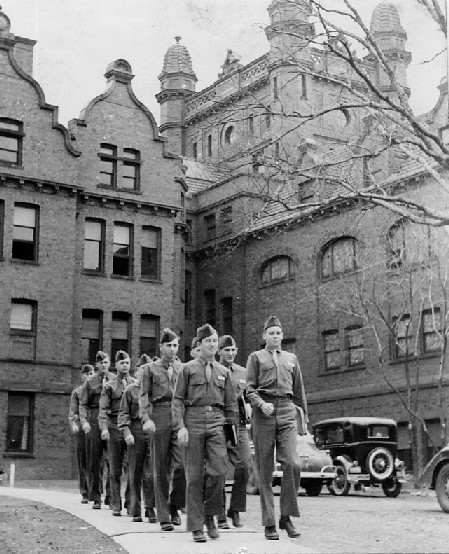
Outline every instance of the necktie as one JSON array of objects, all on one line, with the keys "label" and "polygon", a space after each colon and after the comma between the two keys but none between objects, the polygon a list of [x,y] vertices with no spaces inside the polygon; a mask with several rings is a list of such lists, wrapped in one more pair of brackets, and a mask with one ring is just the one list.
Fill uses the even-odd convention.
[{"label": "necktie", "polygon": [[106,375],[105,377],[104,375],[102,382],[102,386],[104,387],[106,385],[107,381]]},{"label": "necktie", "polygon": [[122,381],[123,390],[126,388],[127,384],[127,382],[125,378],[123,378]]},{"label": "necktie", "polygon": [[173,376],[173,366],[170,364],[168,367],[168,376],[170,385],[172,384]]},{"label": "necktie", "polygon": [[206,379],[207,383],[209,383],[211,378],[212,372],[212,364],[208,363],[206,366],[205,375],[206,375]]},{"label": "necktie", "polygon": [[279,368],[278,363],[277,351],[275,349],[272,353],[273,357],[273,360],[275,364],[276,370],[276,375],[278,381]]}]

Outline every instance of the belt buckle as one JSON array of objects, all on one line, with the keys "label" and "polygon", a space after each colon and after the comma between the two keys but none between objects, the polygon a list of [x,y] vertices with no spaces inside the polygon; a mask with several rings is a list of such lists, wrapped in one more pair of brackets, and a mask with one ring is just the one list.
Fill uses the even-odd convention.
[{"label": "belt buckle", "polygon": [[212,407],[210,406],[206,406],[206,411],[212,411]]}]

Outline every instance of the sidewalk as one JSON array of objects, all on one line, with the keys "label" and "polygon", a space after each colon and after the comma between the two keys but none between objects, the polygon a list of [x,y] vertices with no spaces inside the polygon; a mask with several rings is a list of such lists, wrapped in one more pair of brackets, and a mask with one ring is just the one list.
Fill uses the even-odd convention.
[{"label": "sidewalk", "polygon": [[29,481],[18,483],[14,489],[4,484],[0,487],[0,496],[11,496],[40,502],[65,511],[85,521],[113,539],[131,554],[145,554],[150,551],[159,554],[299,554],[313,553],[311,549],[301,546],[298,540],[281,537],[279,541],[267,542],[260,529],[256,530],[247,528],[224,530],[220,531],[220,539],[213,541],[209,539],[206,543],[194,543],[190,532],[185,531],[185,515],[181,515],[182,525],[173,532],[162,533],[158,524],[135,523],[128,516],[112,517],[110,510],[103,506],[101,510],[92,510],[91,504],[85,505],[81,504],[76,481]]}]

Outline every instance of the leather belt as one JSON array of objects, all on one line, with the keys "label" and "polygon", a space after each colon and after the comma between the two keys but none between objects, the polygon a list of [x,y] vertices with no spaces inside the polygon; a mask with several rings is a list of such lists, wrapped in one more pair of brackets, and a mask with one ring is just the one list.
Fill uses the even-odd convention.
[{"label": "leather belt", "polygon": [[217,406],[186,406],[186,409],[190,410],[207,412],[222,412],[223,410],[221,407]]}]

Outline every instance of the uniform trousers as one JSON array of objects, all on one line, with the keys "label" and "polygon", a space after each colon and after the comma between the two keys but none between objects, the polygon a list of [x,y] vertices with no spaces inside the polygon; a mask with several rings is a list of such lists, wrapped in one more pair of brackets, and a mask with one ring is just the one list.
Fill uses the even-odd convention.
[{"label": "uniform trousers", "polygon": [[[144,477],[145,459],[148,447],[148,439],[144,432],[140,419],[131,421],[130,431],[134,438],[134,445],[127,445],[128,453],[128,465],[130,489],[130,514],[134,517],[141,517],[141,505],[142,489]],[[154,506],[145,506],[147,507],[155,507]],[[148,481],[149,476],[146,477]]]},{"label": "uniform trousers", "polygon": [[[121,491],[121,479],[127,454],[127,448],[122,431],[118,428],[116,420],[109,419],[108,423],[109,437],[108,452],[109,456],[110,472],[111,494],[110,504],[113,510],[122,510]],[[127,506],[129,506],[129,483],[127,477],[127,482],[125,494],[125,501]]]},{"label": "uniform trousers", "polygon": [[[90,409],[88,421],[91,428],[87,436],[88,470],[89,500],[96,502],[101,502],[101,496],[103,487],[102,480],[103,459],[107,456],[107,441],[101,440],[101,433],[98,420],[98,408]],[[106,494],[108,497],[108,485],[106,488]]]},{"label": "uniform trousers", "polygon": [[77,460],[79,480],[79,491],[83,498],[87,499],[89,495],[88,488],[88,467],[87,462],[88,458],[87,447],[87,438],[85,432],[81,430],[76,434],[77,446]]},{"label": "uniform trousers", "polygon": [[[234,479],[231,494],[229,509],[233,511],[242,512],[246,512],[246,503],[247,493],[246,493],[249,471],[251,464],[251,452],[248,431],[245,424],[238,425],[238,444],[234,446],[227,442],[227,451],[228,459],[234,468]],[[223,510],[219,517],[220,520],[225,519],[226,515],[226,497],[224,493],[223,498]]]},{"label": "uniform trousers", "polygon": [[152,418],[157,429],[152,437],[152,449],[154,473],[155,497],[158,521],[162,523],[165,522],[170,522],[170,507],[178,508],[185,505],[185,488],[179,480],[182,476],[177,472],[178,482],[174,481],[175,469],[183,468],[182,452],[177,439],[177,431],[173,430],[171,411],[171,402],[165,403],[157,403],[153,405]]},{"label": "uniform trousers", "polygon": [[[224,417],[222,410],[218,408],[208,411],[203,407],[186,407],[185,416],[185,425],[189,434],[189,439],[184,452],[184,463],[187,487],[186,489],[187,531],[202,530],[205,516],[212,516],[217,515],[222,511],[223,493],[223,483],[227,468],[226,445],[223,427]],[[202,489],[204,481],[206,483],[205,490]]]},{"label": "uniform trousers", "polygon": [[297,428],[296,419],[296,410],[294,404],[288,399],[267,398],[263,399],[274,404],[274,413],[269,416],[264,415],[261,409],[257,407],[254,408],[252,421],[255,452],[255,460],[260,480],[260,498],[262,514],[262,526],[276,526],[276,521],[274,507],[274,495],[272,487],[272,474],[274,470],[274,450],[276,446],[276,459],[282,466],[283,475],[281,483],[280,504],[280,516],[292,516],[299,517],[297,498],[297,492],[300,481],[300,467],[296,459]]},{"label": "uniform trousers", "polygon": [[146,438],[145,449],[145,453],[143,475],[143,493],[145,508],[146,509],[155,507],[154,477],[154,473],[152,451],[152,438],[147,435]]}]

